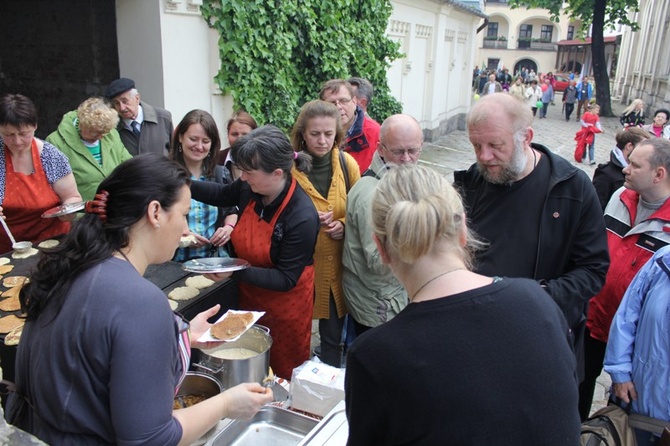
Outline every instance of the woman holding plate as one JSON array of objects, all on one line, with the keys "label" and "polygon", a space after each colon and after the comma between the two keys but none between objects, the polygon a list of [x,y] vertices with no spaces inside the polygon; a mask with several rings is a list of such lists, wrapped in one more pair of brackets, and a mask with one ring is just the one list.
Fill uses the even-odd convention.
[{"label": "woman holding plate", "polygon": [[277,127],[267,125],[254,130],[236,141],[231,148],[232,157],[242,176],[229,186],[199,181],[193,182],[191,188],[194,199],[216,206],[239,206],[241,212],[236,228],[232,234],[232,244],[236,256],[248,261],[252,267],[232,273],[207,274],[211,279],[220,280],[232,276],[239,281],[239,307],[244,310],[265,311],[262,323],[270,328],[273,341],[271,352],[271,365],[277,376],[290,378],[293,369],[309,358],[310,351],[311,323],[314,293],[314,275],[313,258],[317,236],[320,228],[318,214],[310,199],[291,174],[293,167],[300,171],[307,171],[311,166],[311,158],[308,154],[294,152],[289,140]]},{"label": "woman holding plate", "polygon": [[212,343],[199,344],[195,341],[210,328],[207,319],[218,312],[218,305],[198,315],[189,323],[171,311],[164,292],[142,277],[148,266],[170,260],[182,236],[188,232],[186,217],[190,204],[189,173],[162,155],[145,154],[122,163],[100,185],[93,201],[87,202],[86,213],[57,247],[44,251],[30,281],[21,291],[20,300],[27,313],[27,320],[18,349],[16,361],[16,392],[8,402],[7,420],[50,444],[188,445],[202,436],[223,417],[249,419],[262,405],[272,401],[272,393],[256,383],[242,384],[188,408],[173,410],[174,397],[188,368],[191,346],[202,348],[214,347]]},{"label": "woman holding plate", "polygon": [[[55,219],[46,219],[40,218],[43,212],[58,205],[82,201],[67,157],[50,143],[34,137],[37,126],[37,110],[30,99],[20,94],[9,94],[0,98],[0,219],[4,216],[16,239],[35,242],[66,233],[75,214],[66,215]],[[12,247],[9,239],[3,232],[0,236],[0,253],[9,252]]]}]

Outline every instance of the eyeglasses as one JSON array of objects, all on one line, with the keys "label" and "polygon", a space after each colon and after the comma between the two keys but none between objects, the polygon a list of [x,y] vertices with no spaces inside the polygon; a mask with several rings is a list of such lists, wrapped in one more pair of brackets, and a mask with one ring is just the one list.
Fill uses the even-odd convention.
[{"label": "eyeglasses", "polygon": [[410,156],[414,156],[420,153],[422,149],[420,148],[398,149],[389,149],[384,143],[380,143],[383,147],[395,157],[400,157],[406,154]]},{"label": "eyeglasses", "polygon": [[327,101],[336,106],[342,105],[343,106],[349,104],[352,100],[354,98],[343,98],[338,100],[332,101]]}]

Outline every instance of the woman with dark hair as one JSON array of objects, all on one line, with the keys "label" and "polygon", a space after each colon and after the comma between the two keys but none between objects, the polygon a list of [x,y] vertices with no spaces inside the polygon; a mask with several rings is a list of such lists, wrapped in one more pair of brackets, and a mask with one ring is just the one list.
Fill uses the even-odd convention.
[{"label": "woman with dark hair", "polygon": [[227,135],[229,147],[222,151],[219,158],[219,164],[226,167],[226,174],[229,178],[231,182],[239,178],[239,170],[236,168],[234,163],[230,154],[230,149],[237,139],[249,133],[258,126],[255,120],[250,114],[243,110],[238,110],[227,122]]},{"label": "woman with dark hair", "polygon": [[[239,281],[239,307],[247,310],[266,311],[262,324],[269,326],[274,341],[271,350],[271,366],[279,377],[290,377],[293,369],[309,358],[314,290],[314,276],[313,257],[319,226],[319,217],[310,199],[291,174],[293,167],[302,172],[311,169],[311,158],[306,152],[295,153],[288,139],[277,127],[267,125],[254,130],[236,141],[232,148],[232,156],[241,172],[240,179],[225,187],[212,182],[195,181],[191,187],[194,199],[213,205],[224,206],[239,205],[241,212],[238,224],[232,234],[232,243],[236,256],[251,262],[250,268],[232,273],[233,277]],[[208,275],[211,279],[220,280],[229,277],[230,273]]]},{"label": "woman with dark hair", "polygon": [[342,361],[342,331],[347,310],[342,289],[342,255],[344,238],[347,191],[361,178],[358,163],[348,153],[338,150],[344,134],[340,124],[340,112],[334,105],[324,101],[316,100],[304,104],[293,128],[291,138],[293,149],[297,152],[308,153],[312,158],[312,169],[306,173],[294,168],[292,174],[311,199],[318,212],[321,226],[317,241],[315,253],[315,297],[313,317],[319,320],[319,331],[321,343],[321,359],[324,363],[340,368]]},{"label": "woman with dark hair", "polygon": [[[225,167],[217,165],[221,143],[217,126],[212,116],[204,110],[191,110],[176,127],[171,141],[169,157],[183,166],[190,172],[192,180],[213,181],[224,185],[233,182],[230,179],[226,180]],[[195,258],[212,256],[217,257],[228,257],[224,245],[230,241],[230,235],[237,222],[237,216],[231,208],[222,209],[199,202],[191,199],[191,206],[187,219],[190,233],[196,240],[194,246],[178,248],[173,260],[178,261],[183,261]]]},{"label": "woman with dark hair", "polygon": [[[37,110],[30,99],[20,94],[8,94],[0,98],[0,218],[5,217],[8,224],[17,240],[36,242],[65,233],[69,230],[74,214],[52,219],[41,219],[42,213],[50,208],[63,204],[82,201],[67,157],[50,143],[37,139],[34,135],[37,128]],[[0,254],[12,250],[12,244],[3,230],[0,234]]]},{"label": "woman with dark hair", "polygon": [[[16,358],[16,392],[8,404],[8,420],[50,444],[139,444],[162,445],[191,444],[223,417],[248,418],[273,397],[258,384],[243,384],[191,407],[172,411],[173,398],[188,367],[190,348],[199,344],[189,341],[189,324],[171,311],[164,292],[142,277],[148,265],[165,262],[171,258],[180,239],[188,230],[185,219],[190,204],[189,175],[182,167],[160,155],[149,154],[136,157],[118,166],[100,185],[94,200],[87,202],[86,213],[58,246],[43,253],[29,283],[21,290],[20,301],[28,316]],[[219,305],[194,317],[190,325],[190,337],[195,340],[210,327],[206,320],[218,311]]]}]

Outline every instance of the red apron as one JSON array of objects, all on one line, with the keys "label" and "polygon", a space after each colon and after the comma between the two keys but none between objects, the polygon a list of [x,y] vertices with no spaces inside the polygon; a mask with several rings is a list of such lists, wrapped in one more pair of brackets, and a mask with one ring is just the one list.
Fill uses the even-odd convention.
[{"label": "red apron", "polygon": [[[9,151],[6,147],[4,151],[6,171],[5,193],[2,205],[6,221],[17,241],[27,241],[36,242],[68,232],[71,223],[61,221],[57,218],[40,218],[43,212],[53,207],[60,205],[60,199],[48,182],[41,161],[36,139],[33,139],[31,150],[34,172],[28,175],[19,172],[15,172]],[[0,254],[11,250],[11,242],[3,230],[0,236]]]},{"label": "red apron", "polygon": [[[280,377],[290,379],[293,369],[308,359],[310,354],[311,325],[314,293],[314,274],[313,265],[305,267],[295,287],[287,292],[273,291],[242,282],[239,283],[239,305],[241,309],[267,312],[259,321],[259,324],[267,326],[273,339],[270,358],[270,364],[275,374]],[[276,222],[294,193],[297,182],[293,178],[289,190],[270,223],[259,218],[254,209],[255,204],[252,199],[246,206],[232,234],[231,240],[239,257],[248,261],[253,267],[274,268],[270,255],[271,239]]]}]

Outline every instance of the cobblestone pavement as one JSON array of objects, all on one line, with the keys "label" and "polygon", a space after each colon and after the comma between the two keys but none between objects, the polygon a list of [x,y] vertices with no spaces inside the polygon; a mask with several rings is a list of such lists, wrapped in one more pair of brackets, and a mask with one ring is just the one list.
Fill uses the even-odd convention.
[{"label": "cobblestone pavement", "polygon": [[[561,95],[557,94],[555,98],[555,106],[550,105],[545,119],[534,118],[533,127],[535,133],[533,141],[544,145],[586,172],[588,176],[592,178],[596,165],[609,161],[610,151],[615,145],[614,135],[622,128],[617,117],[611,118],[601,118],[602,133],[595,136],[595,166],[575,162],[573,156],[576,143],[574,139],[575,134],[580,128],[579,122],[575,121],[577,113],[573,113],[570,121],[566,122],[562,109]],[[424,144],[420,162],[424,165],[430,166],[443,173],[453,180],[453,171],[467,169],[475,160],[473,149],[465,130],[457,130],[428,143]],[[609,375],[603,371],[597,382],[592,409],[594,411],[607,405],[608,391],[611,385],[611,381]],[[613,102],[612,107],[615,115],[619,116],[625,107]]]}]

